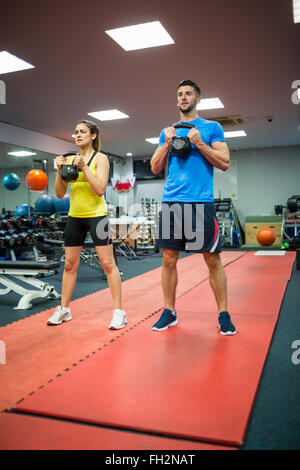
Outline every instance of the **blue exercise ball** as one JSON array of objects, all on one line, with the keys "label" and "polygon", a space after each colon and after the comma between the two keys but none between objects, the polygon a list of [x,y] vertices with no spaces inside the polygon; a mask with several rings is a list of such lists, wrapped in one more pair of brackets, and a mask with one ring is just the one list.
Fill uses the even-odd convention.
[{"label": "blue exercise ball", "polygon": [[49,195],[47,194],[43,194],[36,200],[35,207],[35,211],[42,214],[42,213],[50,215],[54,213],[55,212],[55,208],[54,203],[55,199],[54,196]]},{"label": "blue exercise ball", "polygon": [[[15,209],[14,215],[18,215],[25,216],[29,215],[28,212],[28,208],[29,208],[28,204],[24,204],[17,206],[16,211]],[[34,212],[34,208],[30,206],[30,214],[33,214]]]},{"label": "blue exercise ball", "polygon": [[12,190],[16,190],[19,187],[20,183],[20,179],[17,174],[13,173],[7,173],[3,178],[2,182],[5,188],[12,191]]},{"label": "blue exercise ball", "polygon": [[69,212],[70,204],[70,195],[68,194],[63,197],[64,198],[59,199],[58,197],[55,198],[54,203],[55,211],[58,213],[67,213]]}]

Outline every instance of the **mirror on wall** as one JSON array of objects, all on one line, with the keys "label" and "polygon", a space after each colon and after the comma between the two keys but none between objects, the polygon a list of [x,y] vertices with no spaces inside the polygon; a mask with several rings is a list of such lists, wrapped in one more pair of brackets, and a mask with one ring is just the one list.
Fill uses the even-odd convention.
[{"label": "mirror on wall", "polygon": [[[54,186],[56,174],[56,170],[54,166],[55,154],[11,144],[0,142],[0,213],[6,211],[15,211],[16,207],[22,204],[29,204],[34,206],[35,202],[40,195],[44,193],[55,196]],[[32,169],[42,170],[47,174],[48,180],[47,186],[42,190],[30,191],[26,183],[26,177]],[[113,173],[114,161],[120,160],[120,157],[107,154],[110,161],[110,169],[109,182]],[[73,149],[70,144],[70,151]]]},{"label": "mirror on wall", "polygon": [[[13,211],[21,204],[26,204],[30,200],[31,204],[34,204],[36,199],[44,192],[54,195],[54,187],[53,189],[55,174],[54,163],[55,155],[30,148],[21,147],[17,145],[4,143],[0,143],[0,178],[1,182],[0,191],[0,209],[2,212],[7,211]],[[26,181],[26,176],[33,169],[43,170],[47,175],[48,179],[48,183],[42,191],[30,191],[30,195]]]},{"label": "mirror on wall", "polygon": [[31,169],[36,166],[42,169],[42,164],[43,160],[46,160],[50,170],[53,170],[53,163],[55,155],[45,152],[40,151],[11,144],[3,143],[0,142],[0,168],[1,176],[3,176],[3,172],[11,170],[12,171],[19,168],[26,168]]}]

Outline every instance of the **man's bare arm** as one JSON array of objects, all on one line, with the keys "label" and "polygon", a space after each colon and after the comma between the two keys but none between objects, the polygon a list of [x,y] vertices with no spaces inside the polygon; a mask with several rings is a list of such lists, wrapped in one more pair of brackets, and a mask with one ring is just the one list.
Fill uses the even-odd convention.
[{"label": "man's bare arm", "polygon": [[157,174],[165,167],[170,146],[170,144],[173,138],[176,137],[176,132],[175,128],[171,127],[165,131],[165,136],[166,140],[164,144],[163,145],[158,147],[152,157],[150,162],[152,173]]}]

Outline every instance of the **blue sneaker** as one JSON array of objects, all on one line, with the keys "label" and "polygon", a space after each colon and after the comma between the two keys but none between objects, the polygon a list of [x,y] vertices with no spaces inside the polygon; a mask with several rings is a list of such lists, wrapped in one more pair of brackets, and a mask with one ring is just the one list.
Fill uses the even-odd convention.
[{"label": "blue sneaker", "polygon": [[159,331],[165,330],[170,327],[175,325],[178,323],[176,311],[172,312],[168,309],[164,309],[164,310],[159,320],[153,325],[152,330]]},{"label": "blue sneaker", "polygon": [[218,319],[219,323],[220,333],[223,335],[232,335],[236,334],[236,330],[232,322],[229,314],[227,311],[224,311],[220,313]]}]

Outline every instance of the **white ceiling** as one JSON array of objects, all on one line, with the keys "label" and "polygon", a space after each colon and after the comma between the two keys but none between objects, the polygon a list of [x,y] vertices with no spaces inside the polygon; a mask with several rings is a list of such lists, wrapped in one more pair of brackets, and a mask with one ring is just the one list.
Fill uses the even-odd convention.
[{"label": "white ceiling", "polygon": [[[293,24],[292,0],[192,0],[185,2],[177,0],[125,1],[77,0],[23,1],[2,2],[1,11],[0,50],[6,50],[35,65],[35,69],[0,76],[6,85],[6,105],[0,105],[0,121],[72,142],[73,129],[78,120],[88,118],[87,112],[116,108],[129,115],[130,119],[99,123],[103,150],[121,156],[131,151],[135,157],[150,156],[156,148],[144,139],[158,136],[161,130],[179,119],[176,103],[177,84],[184,79],[191,79],[199,84],[204,98],[219,97],[225,105],[225,109],[200,112],[204,118],[239,115],[245,120],[244,129],[249,136],[228,140],[229,147],[234,150],[250,148],[300,145],[300,106],[292,103],[292,82],[300,78],[299,46],[300,42],[300,24]],[[105,30],[159,19],[175,41],[175,45],[126,52],[106,34]]]}]

